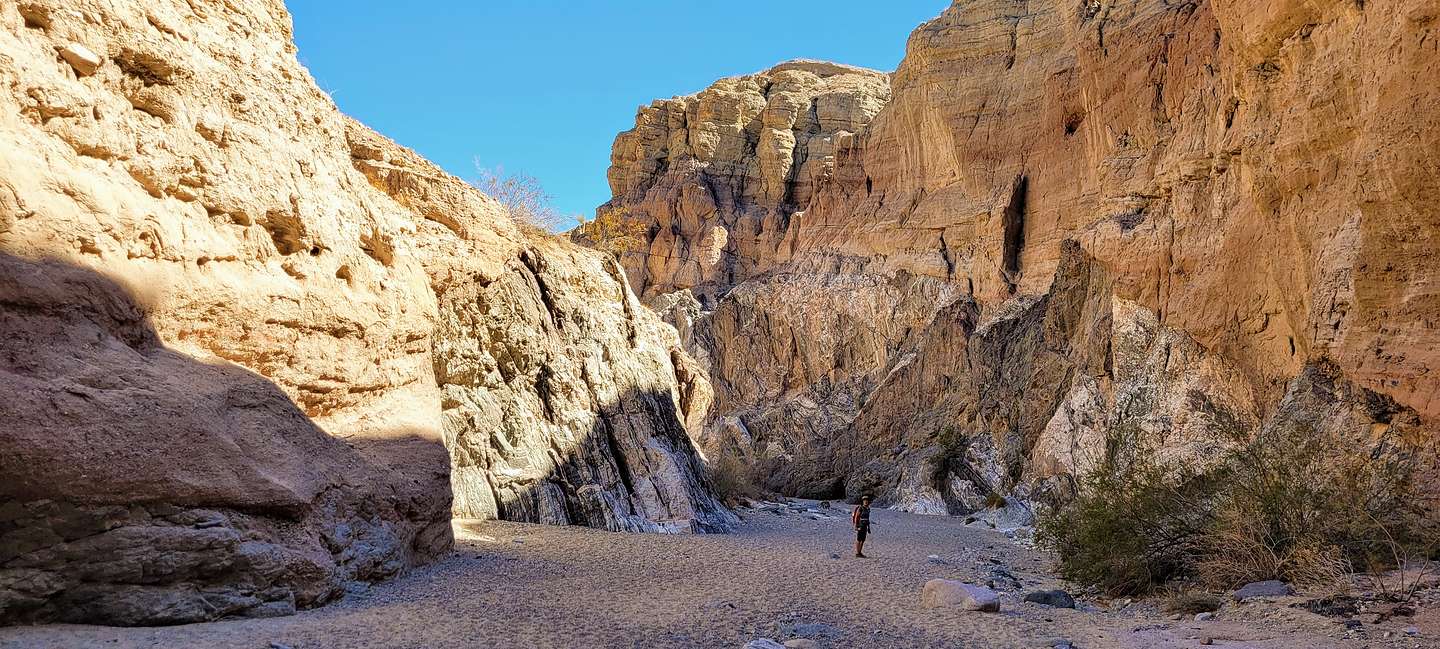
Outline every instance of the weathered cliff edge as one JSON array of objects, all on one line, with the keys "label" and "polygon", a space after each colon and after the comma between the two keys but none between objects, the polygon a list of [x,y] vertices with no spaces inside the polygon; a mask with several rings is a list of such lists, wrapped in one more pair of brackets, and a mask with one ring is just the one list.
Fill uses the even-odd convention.
[{"label": "weathered cliff edge", "polygon": [[351,582],[380,580],[449,550],[451,515],[590,525],[617,530],[722,530],[734,520],[713,498],[684,426],[702,419],[710,388],[679,347],[675,332],[641,307],[612,259],[547,238],[526,239],[489,199],[410,152],[344,117],[296,60],[288,13],[279,1],[72,2],[27,0],[0,8],[0,413],[0,620],[164,624],[238,615],[277,615],[330,601]]},{"label": "weathered cliff edge", "polygon": [[651,243],[623,260],[634,287],[680,329],[717,389],[706,444],[750,459],[758,479],[789,493],[832,496],[876,490],[890,503],[919,511],[972,512],[990,495],[1047,490],[1094,463],[1114,436],[1198,458],[1265,426],[1296,426],[1355,439],[1356,449],[1433,445],[1440,410],[1440,183],[1433,152],[1440,148],[1440,2],[1301,2],[1098,0],[1086,2],[961,0],[912,34],[902,66],[890,76],[805,61],[720,82],[698,95],[657,102],[640,110],[635,129],[616,138],[610,174],[614,200],[651,224]]}]

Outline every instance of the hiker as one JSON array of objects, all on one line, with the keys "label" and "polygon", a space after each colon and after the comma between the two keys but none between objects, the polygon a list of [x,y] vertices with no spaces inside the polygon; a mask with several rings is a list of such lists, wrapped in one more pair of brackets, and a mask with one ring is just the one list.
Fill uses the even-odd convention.
[{"label": "hiker", "polygon": [[867,495],[862,497],[860,505],[855,508],[852,513],[852,522],[856,531],[855,558],[867,558],[863,553],[863,547],[870,528],[870,509],[871,497]]}]

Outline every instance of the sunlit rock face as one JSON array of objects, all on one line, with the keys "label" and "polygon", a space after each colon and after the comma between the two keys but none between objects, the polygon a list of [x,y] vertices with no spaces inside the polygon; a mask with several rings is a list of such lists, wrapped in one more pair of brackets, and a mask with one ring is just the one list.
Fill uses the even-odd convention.
[{"label": "sunlit rock face", "polygon": [[837,153],[877,114],[890,96],[888,75],[876,71],[802,59],[785,63],[760,73],[724,79],[695,95],[656,101],[638,110],[635,128],[616,137],[609,176],[615,206],[624,205],[635,216],[653,223],[647,247],[624,255],[624,263],[634,288],[643,298],[688,288],[705,304],[725,289],[788,258],[786,241],[798,210],[812,199],[819,181],[833,173]]},{"label": "sunlit rock face", "polygon": [[[711,400],[709,383],[681,348],[676,331],[637,301],[615,259],[547,236],[493,247],[469,233],[482,216],[497,221],[493,202],[417,156],[351,121],[348,133],[353,164],[373,186],[427,220],[416,225],[429,233],[417,238],[416,260],[424,269],[435,302],[428,369],[437,388],[440,430],[452,457],[455,515],[461,517],[585,525],[623,531],[723,531],[735,523],[734,517],[714,500],[686,426],[699,430]],[[478,214],[456,206],[480,200]]]},{"label": "sunlit rock face", "polygon": [[[764,87],[774,71],[724,81],[695,97],[664,101],[640,110],[636,129],[618,136],[612,158],[613,201],[652,223],[649,248],[625,259],[632,282],[648,301],[688,288],[699,302],[687,345],[709,370],[716,392],[706,444],[753,460],[757,478],[792,494],[877,492],[903,507],[969,512],[987,493],[1046,490],[1093,465],[1106,437],[1122,432],[1166,454],[1203,458],[1241,435],[1318,405],[1283,407],[1317,372],[1343,387],[1330,405],[1356,414],[1326,418],[1337,434],[1364,433],[1365,444],[1433,439],[1425,423],[1439,418],[1440,180],[1432,158],[1440,143],[1440,68],[1432,52],[1440,2],[1089,2],[972,0],[957,3],[915,31],[889,87],[850,85],[859,128],[831,137],[833,161],[799,177],[780,209],[764,189],[769,149],[759,146],[682,147],[698,133],[763,133]],[[724,98],[734,111],[699,110]]]},{"label": "sunlit rock face", "polygon": [[702,420],[710,389],[669,328],[637,303],[613,260],[554,240],[526,240],[491,199],[339,113],[296,60],[289,17],[280,3],[261,0],[126,2],[32,0],[0,6],[0,437],[0,620],[157,624],[288,613],[332,600],[352,581],[377,581],[450,551],[452,514],[654,531],[717,530],[734,520],[711,497],[684,425]]}]

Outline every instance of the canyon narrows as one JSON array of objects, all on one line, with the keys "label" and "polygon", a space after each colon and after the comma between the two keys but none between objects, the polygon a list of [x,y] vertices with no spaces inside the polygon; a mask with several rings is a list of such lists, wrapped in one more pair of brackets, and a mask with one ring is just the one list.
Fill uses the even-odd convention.
[{"label": "canyon narrows", "polygon": [[382,580],[451,550],[451,515],[653,531],[720,531],[736,520],[712,496],[684,425],[698,420],[710,397],[705,377],[691,372],[674,331],[638,303],[611,258],[544,236],[524,236],[492,199],[340,113],[296,59],[289,16],[279,1],[19,3],[0,12],[0,404],[0,620],[159,624],[283,614],[335,599],[350,582]]},{"label": "canyon narrows", "polygon": [[648,244],[623,258],[633,287],[679,329],[716,388],[703,439],[710,454],[736,456],[764,486],[792,495],[835,498],[876,492],[884,504],[925,513],[972,513],[997,496],[1062,494],[1107,453],[1106,440],[1124,430],[1131,444],[1202,462],[1258,430],[1308,430],[1378,452],[1398,447],[1434,456],[1440,305],[1440,91],[1435,2],[1213,2],[961,0],[912,34],[901,67],[893,75],[801,60],[646,106],[612,148],[611,203],[650,225]]}]

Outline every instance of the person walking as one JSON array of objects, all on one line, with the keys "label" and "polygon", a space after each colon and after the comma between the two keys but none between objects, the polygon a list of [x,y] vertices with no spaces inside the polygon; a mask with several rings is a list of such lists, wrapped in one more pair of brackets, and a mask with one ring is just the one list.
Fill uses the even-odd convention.
[{"label": "person walking", "polygon": [[861,502],[852,512],[852,522],[856,531],[855,558],[868,558],[863,553],[863,549],[870,527],[870,511],[871,497],[867,495],[862,497]]}]

